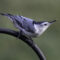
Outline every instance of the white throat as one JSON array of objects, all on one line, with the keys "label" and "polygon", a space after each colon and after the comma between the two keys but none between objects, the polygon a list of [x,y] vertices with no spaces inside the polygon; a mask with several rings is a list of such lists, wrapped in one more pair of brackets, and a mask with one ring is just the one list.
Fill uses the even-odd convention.
[{"label": "white throat", "polygon": [[44,31],[45,33],[45,31],[48,27],[49,26],[44,27],[40,27],[40,25],[38,25],[34,24],[35,29],[35,33],[39,35],[41,35]]}]

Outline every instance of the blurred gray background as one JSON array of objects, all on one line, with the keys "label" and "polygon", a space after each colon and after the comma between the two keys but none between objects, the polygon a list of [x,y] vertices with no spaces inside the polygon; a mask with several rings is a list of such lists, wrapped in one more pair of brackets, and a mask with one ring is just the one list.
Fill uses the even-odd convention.
[{"label": "blurred gray background", "polygon": [[[7,13],[9,13],[17,15],[22,15],[26,17],[28,17],[37,21],[48,21],[57,20],[56,23],[55,23],[49,27],[49,28],[44,34],[39,37],[34,39],[34,42],[40,47],[47,59],[48,60],[60,60],[60,0],[0,0],[0,12]],[[17,38],[15,38],[15,37],[4,34],[0,34],[0,60],[39,60],[37,56],[33,50],[25,43]],[[19,30],[15,28],[12,23],[7,17],[1,16],[0,17],[0,27],[5,28],[7,28],[11,29],[16,30],[18,31]]]}]

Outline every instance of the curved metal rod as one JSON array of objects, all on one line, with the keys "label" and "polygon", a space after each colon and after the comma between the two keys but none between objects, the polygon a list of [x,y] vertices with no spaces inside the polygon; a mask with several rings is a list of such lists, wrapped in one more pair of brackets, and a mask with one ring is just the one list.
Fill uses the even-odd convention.
[{"label": "curved metal rod", "polygon": [[[26,37],[20,34],[19,39],[20,39],[29,45],[35,52],[38,56],[39,58],[39,60],[46,60],[46,59],[40,48],[31,40],[30,40]],[[4,28],[0,28],[0,33],[6,34],[16,37],[18,37],[19,32],[17,31],[15,31],[10,29]]]}]

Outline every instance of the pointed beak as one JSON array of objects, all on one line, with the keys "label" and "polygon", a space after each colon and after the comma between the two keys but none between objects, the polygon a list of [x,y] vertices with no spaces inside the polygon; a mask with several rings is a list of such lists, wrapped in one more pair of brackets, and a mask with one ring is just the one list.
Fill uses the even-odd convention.
[{"label": "pointed beak", "polygon": [[48,23],[52,24],[57,21],[55,20],[52,21]]}]

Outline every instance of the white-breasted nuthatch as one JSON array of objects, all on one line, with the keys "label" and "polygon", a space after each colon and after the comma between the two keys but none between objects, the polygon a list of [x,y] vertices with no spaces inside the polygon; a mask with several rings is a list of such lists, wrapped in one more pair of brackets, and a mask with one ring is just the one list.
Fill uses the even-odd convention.
[{"label": "white-breasted nuthatch", "polygon": [[17,15],[17,16],[11,14],[7,14],[1,13],[0,14],[8,17],[9,19],[10,17],[10,20],[14,23],[15,27],[19,29],[22,33],[24,35],[31,38],[34,37],[40,36],[52,23],[56,21],[57,20],[50,21],[52,22],[43,21],[39,22],[35,21],[32,19],[26,17],[20,16]]}]

